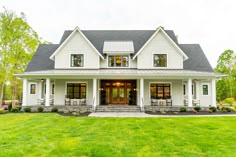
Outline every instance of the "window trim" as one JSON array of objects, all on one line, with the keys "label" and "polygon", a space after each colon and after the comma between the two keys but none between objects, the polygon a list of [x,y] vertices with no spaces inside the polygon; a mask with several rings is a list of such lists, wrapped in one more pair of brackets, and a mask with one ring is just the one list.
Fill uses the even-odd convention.
[{"label": "window trim", "polygon": [[[85,68],[85,54],[83,53],[70,53],[69,56],[69,67],[72,68],[76,68],[74,69],[79,68],[77,69]],[[72,55],[83,55],[83,66],[79,67],[75,66],[72,66]]]},{"label": "window trim", "polygon": [[[156,69],[164,69],[168,68],[168,54],[166,53],[152,53],[152,67]],[[166,55],[166,67],[155,67],[154,64],[154,55],[159,55],[157,54],[162,55]]]},{"label": "window trim", "polygon": [[[128,54],[111,54],[107,55],[107,59],[106,57],[107,61],[107,68],[130,68],[130,55]],[[118,67],[114,66],[116,67],[109,66],[109,56],[128,56],[128,66],[126,67]]]},{"label": "window trim", "polygon": [[[209,87],[209,83],[202,83],[201,86],[201,92],[202,96],[210,96],[210,94],[209,91],[210,93]],[[207,89],[208,93],[207,95],[204,95],[203,90],[203,86],[206,85],[207,85]]]},{"label": "window trim", "polygon": [[64,94],[66,97],[67,93],[67,84],[72,83],[77,83],[86,84],[86,98],[84,99],[88,99],[88,88],[89,90],[88,85],[88,81],[66,81],[65,84],[65,89],[64,93],[66,94]]},{"label": "window trim", "polygon": [[[30,83],[29,86],[30,84],[29,93],[31,95],[35,95],[37,92],[36,93],[37,85],[36,83]],[[35,92],[33,93],[31,93],[31,89],[32,85],[35,85]]]},{"label": "window trim", "polygon": [[151,100],[152,99],[151,96],[151,84],[165,84],[169,83],[170,85],[170,95],[172,100],[172,82],[149,82],[149,99]]}]

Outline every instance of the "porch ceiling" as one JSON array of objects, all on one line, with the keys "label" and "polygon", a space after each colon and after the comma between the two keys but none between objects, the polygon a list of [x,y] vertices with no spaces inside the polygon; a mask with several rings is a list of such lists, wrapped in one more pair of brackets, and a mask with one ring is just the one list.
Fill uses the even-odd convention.
[{"label": "porch ceiling", "polygon": [[78,79],[78,76],[82,78],[95,78],[93,77],[100,78],[116,77],[121,78],[163,78],[182,79],[191,77],[194,78],[219,78],[225,75],[209,72],[202,72],[196,71],[182,70],[172,69],[174,70],[160,69],[109,69],[73,69],[75,70],[67,69],[58,69],[56,70],[39,71],[31,72],[26,72],[22,74],[15,74],[16,76],[21,77],[48,77],[52,78],[59,77],[77,77]]}]

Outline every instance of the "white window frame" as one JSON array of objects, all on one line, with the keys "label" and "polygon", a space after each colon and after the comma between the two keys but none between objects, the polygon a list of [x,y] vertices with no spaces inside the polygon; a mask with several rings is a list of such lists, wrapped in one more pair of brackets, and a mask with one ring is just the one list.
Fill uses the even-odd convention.
[{"label": "white window frame", "polygon": [[[166,53],[152,53],[152,67],[156,69],[167,69],[168,67],[168,54]],[[159,55],[157,54],[162,55],[164,55],[162,54],[166,55],[166,67],[155,67],[154,64],[154,55]]]},{"label": "white window frame", "polygon": [[[86,58],[84,53],[70,53],[69,56],[69,67],[72,69],[81,69],[85,68],[85,63],[86,65],[85,58]],[[71,59],[72,55],[83,55],[84,61],[83,66],[81,67],[72,67],[71,64]]]},{"label": "white window frame", "polygon": [[[202,83],[201,86],[201,92],[202,96],[210,96],[209,91],[210,93],[209,88],[209,83]],[[206,95],[204,95],[203,90],[203,86],[206,85],[207,85],[208,94]]]},{"label": "white window frame", "polygon": [[[107,56],[107,67],[110,68],[130,68],[130,55],[128,54],[110,54],[108,55]],[[128,66],[126,67],[110,67],[109,64],[109,56],[128,56]]]},{"label": "white window frame", "polygon": [[[31,95],[36,95],[37,93],[37,83],[29,83],[29,94]],[[35,93],[33,94],[31,92],[31,85],[35,85]]]}]

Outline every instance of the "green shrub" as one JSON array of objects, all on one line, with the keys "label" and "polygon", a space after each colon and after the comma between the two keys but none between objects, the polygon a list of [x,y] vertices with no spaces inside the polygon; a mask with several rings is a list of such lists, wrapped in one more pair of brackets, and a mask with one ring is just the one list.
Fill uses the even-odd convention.
[{"label": "green shrub", "polygon": [[19,108],[11,108],[11,112],[15,112],[13,113],[19,112]]},{"label": "green shrub", "polygon": [[24,110],[24,112],[31,112],[31,108],[29,107],[25,107]]},{"label": "green shrub", "polygon": [[38,107],[38,112],[43,112],[44,110],[44,108],[42,107]]},{"label": "green shrub", "polygon": [[186,112],[187,111],[186,107],[180,107],[180,112]]},{"label": "green shrub", "polygon": [[58,112],[58,109],[55,107],[53,107],[51,111],[52,112]]},{"label": "green shrub", "polygon": [[217,108],[213,106],[209,106],[209,110],[212,110],[212,112],[216,112],[217,110]]},{"label": "green shrub", "polygon": [[12,103],[11,101],[8,105],[8,110],[11,111],[12,109]]},{"label": "green shrub", "polygon": [[194,109],[195,111],[199,112],[201,109],[201,107],[199,106],[195,106]]},{"label": "green shrub", "polygon": [[224,111],[230,112],[234,110],[233,109],[229,107],[222,107],[221,110]]},{"label": "green shrub", "polygon": [[227,98],[223,101],[226,103],[231,105],[232,107],[234,100],[234,98]]}]

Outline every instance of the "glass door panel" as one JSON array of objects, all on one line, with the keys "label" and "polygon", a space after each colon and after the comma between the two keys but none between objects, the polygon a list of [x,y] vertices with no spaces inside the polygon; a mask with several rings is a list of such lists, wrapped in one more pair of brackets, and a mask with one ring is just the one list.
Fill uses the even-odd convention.
[{"label": "glass door panel", "polygon": [[124,89],[125,88],[121,87],[119,89],[119,103],[125,103],[125,96]]},{"label": "glass door panel", "polygon": [[118,88],[112,88],[112,103],[117,103],[118,101]]}]

